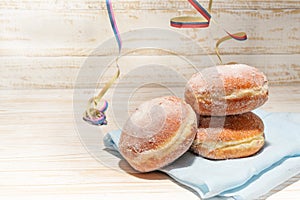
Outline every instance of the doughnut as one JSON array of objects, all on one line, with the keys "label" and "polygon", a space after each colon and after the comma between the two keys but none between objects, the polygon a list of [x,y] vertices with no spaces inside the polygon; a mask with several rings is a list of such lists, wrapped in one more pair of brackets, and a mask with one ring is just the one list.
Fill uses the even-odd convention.
[{"label": "doughnut", "polygon": [[136,170],[140,172],[148,172],[156,170],[165,166],[173,162],[187,151],[188,151],[195,137],[197,129],[197,117],[191,106],[186,103],[181,99],[173,96],[167,96],[150,100],[143,103],[136,109],[126,122],[123,127],[119,143],[119,149],[121,154],[130,165]]},{"label": "doughnut", "polygon": [[251,112],[243,114],[223,117],[217,117],[201,116],[199,121],[199,127],[194,141],[191,147],[191,151],[203,157],[216,160],[223,159],[229,159],[240,158],[250,156],[256,153],[263,147],[265,139],[264,136],[264,125],[262,121],[258,116]]},{"label": "doughnut", "polygon": [[243,64],[235,64],[231,65],[223,65],[204,69],[198,73],[194,74],[188,82],[185,88],[185,101],[190,104],[197,114],[209,116],[217,116],[234,115],[249,112],[263,105],[268,100],[268,82],[266,76],[256,68]]}]

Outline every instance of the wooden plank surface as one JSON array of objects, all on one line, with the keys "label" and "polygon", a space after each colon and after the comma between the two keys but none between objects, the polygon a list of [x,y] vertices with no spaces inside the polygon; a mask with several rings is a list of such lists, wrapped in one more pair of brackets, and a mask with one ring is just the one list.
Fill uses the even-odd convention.
[{"label": "wooden plank surface", "polygon": [[[114,74],[116,69],[114,65],[110,66],[107,60],[113,60],[114,57],[22,57],[4,57],[0,59],[1,66],[0,71],[0,88],[18,89],[35,88],[73,88],[74,86],[82,88],[89,88],[97,86],[90,80],[93,76],[97,75],[101,84],[105,83]],[[143,80],[144,74],[133,73],[134,70],[145,67],[147,65],[161,65],[166,67],[175,72],[180,76],[187,80],[197,71],[218,63],[216,56],[196,56],[192,58],[187,57],[188,60],[192,61],[195,66],[192,65],[178,56],[174,55],[159,56],[153,55],[148,56],[144,55],[139,56],[133,55],[123,57],[118,61],[121,69],[121,75],[120,79],[124,87],[128,84]],[[300,55],[224,55],[223,58],[224,62],[229,62],[234,61],[254,66],[258,68],[266,74],[269,80],[270,84],[294,84],[300,82]],[[169,79],[170,74],[166,73],[161,73],[162,79]],[[77,80],[79,73],[84,73],[84,78]],[[178,85],[178,81],[174,80],[169,84]],[[130,74],[132,74],[129,80],[122,79]]]},{"label": "wooden plank surface", "polygon": [[[80,99],[80,105],[85,105],[87,96],[92,96],[114,72],[115,68],[100,65],[113,57],[116,49],[107,14],[104,0],[0,0],[0,138],[0,199],[7,199],[136,199],[199,199],[193,192],[177,184],[161,172],[141,175],[129,175],[114,165],[112,169],[104,164],[93,159],[80,142],[74,122],[73,104],[73,91],[82,92],[84,98]],[[283,111],[300,112],[300,92],[299,88],[300,72],[300,49],[299,42],[300,0],[280,0],[276,1],[266,0],[226,0],[214,1],[212,17],[222,25],[213,25],[208,29],[174,29],[169,27],[169,18],[181,15],[199,15],[186,0],[123,0],[114,2],[117,22],[122,33],[148,27],[162,28],[186,36],[169,47],[183,56],[193,55],[197,57],[197,69],[205,67],[218,62],[214,55],[214,43],[224,35],[222,27],[232,32],[246,31],[249,37],[248,41],[240,43],[233,41],[222,44],[220,49],[225,62],[235,61],[252,65],[257,67],[266,73],[272,85],[290,85],[282,87],[277,86],[271,87],[271,98],[263,108],[269,111]],[[195,72],[195,68],[183,61],[163,51],[139,51],[120,60],[122,76],[115,86],[120,89],[120,95],[116,100],[116,104],[127,101],[130,95],[130,102],[127,106],[129,112],[146,99],[168,94],[169,90],[152,85],[135,90],[133,94],[129,94],[137,83],[142,82],[145,76],[132,72],[147,64],[159,64],[168,67],[186,80]],[[276,188],[261,199],[299,199],[300,177],[299,175]],[[102,129],[102,133],[118,128],[122,122],[115,121],[115,113],[121,113],[125,119],[124,107],[116,107],[107,114],[112,123]],[[184,81],[173,80],[168,84],[176,93],[182,93]],[[180,46],[188,37],[202,48],[196,50]],[[151,47],[151,42],[165,43],[166,38],[154,35],[147,40]],[[133,39],[124,40],[124,52],[130,50],[125,45],[131,42],[140,45],[139,36]],[[109,39],[113,42],[111,46],[102,48],[103,42]],[[110,90],[105,97],[113,102],[114,93]],[[169,80],[168,75],[162,73],[159,78]],[[207,1],[201,0],[202,5],[207,6]],[[131,79],[126,79],[130,74],[134,74]],[[103,158],[112,159],[105,154]],[[92,81],[97,76],[99,81]],[[84,88],[97,88],[88,90]]]},{"label": "wooden plank surface", "polygon": [[[119,29],[123,33],[137,29],[152,27],[166,29],[186,35],[200,45],[204,51],[195,52],[198,54],[213,54],[216,41],[225,35],[224,28],[232,32],[246,31],[250,40],[243,42],[239,42],[233,41],[225,43],[221,48],[223,54],[296,54],[300,52],[299,39],[300,31],[299,27],[300,9],[283,9],[278,11],[270,10],[237,10],[225,9],[217,12],[214,16],[220,27],[214,24],[208,29],[177,29],[169,27],[169,22],[170,18],[180,15],[195,15],[195,11],[159,10],[149,10],[146,12],[142,10],[121,10],[116,13]],[[96,48],[106,40],[113,37],[106,11],[104,10],[100,11],[88,10],[81,11],[73,10],[60,11],[46,10],[1,10],[0,17],[1,26],[0,39],[1,43],[0,48],[0,54],[3,56],[87,56],[92,53],[97,56],[111,54],[111,47],[94,52]],[[156,40],[160,38],[155,35],[149,39]],[[175,51],[181,48],[174,45]],[[125,44],[129,41],[124,40]]]},{"label": "wooden plank surface", "polygon": [[[47,1],[39,0],[17,0],[3,1],[0,2],[0,8],[11,9],[24,9],[28,10],[32,9],[37,10],[35,9],[47,10],[51,9],[60,10],[72,9],[76,10],[85,9],[98,10],[102,10],[106,9],[105,0],[62,0],[58,1],[52,0]],[[240,0],[218,0],[213,2],[213,8],[216,9],[230,8],[239,9],[280,9],[284,8],[289,9],[299,8],[300,4],[298,0],[279,0],[275,1],[271,0],[250,0],[246,1]],[[168,0],[164,1],[154,0],[122,0],[112,6],[117,10],[132,9],[152,10],[171,9],[191,9],[191,5],[185,0]],[[199,0],[200,3],[207,8],[208,0]]]},{"label": "wooden plank surface", "polygon": [[[140,40],[138,34],[124,39],[124,52],[131,50],[127,45],[133,44],[137,47],[143,48],[148,47],[153,43],[170,43],[169,49],[184,56],[192,54],[204,60],[198,63],[200,67],[211,66],[212,62],[207,61],[207,55],[213,56],[213,63],[218,63],[215,58],[214,47],[217,40],[224,35],[222,27],[232,32],[244,30],[248,33],[249,40],[245,42],[230,41],[221,45],[220,51],[225,61],[236,61],[251,64],[263,70],[268,76],[271,84],[291,84],[299,82],[299,61],[300,57],[299,34],[300,4],[298,0],[281,1],[259,0],[243,1],[223,0],[214,2],[213,18],[220,23],[221,27],[213,23],[209,29],[175,29],[169,27],[169,18],[180,15],[197,15],[196,11],[192,8],[186,0],[160,1],[156,0],[152,1],[123,0],[114,3],[119,27],[122,33],[130,31],[129,36],[134,30],[149,27],[161,28],[175,34],[184,34],[179,40],[168,41],[167,36],[163,37],[154,34],[147,38],[148,46],[144,45]],[[87,0],[58,1],[28,0],[13,0],[11,1],[0,1],[0,53],[1,57],[0,80],[0,88],[20,89],[25,88],[70,88],[74,86],[77,75],[85,60],[95,56],[95,60],[116,54],[116,44],[113,38],[105,6],[105,1]],[[134,55],[142,55],[135,62],[124,59],[120,64],[124,66],[122,71],[130,70],[130,66],[138,63],[145,64],[149,62],[148,51],[137,51]],[[165,51],[157,51],[156,55],[166,55],[166,57],[152,57],[165,64],[168,57]],[[200,46],[196,49],[181,46],[188,39]],[[191,68],[185,66],[181,71],[186,79],[192,74]],[[177,62],[172,59],[168,62],[171,67],[178,68]],[[103,46],[103,41],[111,40],[110,45]],[[82,82],[82,88],[92,86]],[[99,66],[92,65],[91,70],[98,69]],[[201,1],[205,6],[208,1]]]},{"label": "wooden plank surface", "polygon": [[[0,146],[0,194],[3,199],[75,199],[148,199],[199,199],[193,192],[175,183],[168,177],[162,173],[136,174],[130,175],[119,169],[112,169],[92,158],[82,145],[75,128],[73,110],[73,90],[48,89],[50,90],[0,90],[0,131],[1,135]],[[262,107],[267,111],[300,112],[300,94],[299,85],[295,86],[281,86],[271,87],[269,102]],[[266,196],[270,199],[297,199],[300,195],[300,176],[298,175],[276,188]],[[160,95],[165,95],[169,91],[158,88],[145,88],[132,97],[131,107],[133,108],[145,100]],[[101,134],[117,127],[110,109],[107,116],[111,123],[102,129],[95,127],[89,127],[86,131],[97,131]],[[122,102],[127,99],[125,95],[116,101]],[[105,97],[110,100],[112,96],[111,92]]]},{"label": "wooden plank surface", "polygon": [[[52,1],[21,0],[17,1],[0,1],[1,11],[0,15],[1,29],[0,39],[1,43],[0,49],[1,55],[44,56],[66,55],[85,56],[92,52],[96,46],[112,36],[105,6],[104,1]],[[238,31],[247,31],[250,40],[244,45],[233,42],[227,44],[223,51],[224,54],[292,53],[299,53],[299,14],[300,1],[258,1],[215,1],[215,11],[212,16],[219,22],[221,26],[233,32]],[[171,30],[186,34],[198,42],[211,54],[216,40],[225,34],[220,27],[216,27],[212,24],[211,29],[191,29],[185,30],[169,28],[169,18],[181,15],[198,15],[186,0],[172,1],[135,1],[127,0],[113,3],[116,8],[116,17],[122,33],[135,29],[147,27],[167,28]],[[98,56],[104,53],[97,51]]]},{"label": "wooden plank surface", "polygon": [[[162,1],[156,0],[152,1],[122,0],[114,3],[119,27],[122,33],[130,31],[129,35],[137,29],[149,27],[161,28],[175,34],[184,34],[179,40],[167,41],[167,36],[161,37],[155,34],[148,38],[146,47],[140,40],[138,34],[124,39],[124,52],[131,50],[128,46],[132,44],[141,48],[149,47],[153,43],[170,43],[169,49],[184,56],[193,54],[200,57],[203,61],[198,62],[200,67],[211,66],[212,62],[207,61],[207,55],[213,56],[213,63],[217,63],[215,56],[214,47],[217,40],[224,35],[222,27],[233,32],[244,30],[248,33],[249,40],[245,42],[230,41],[221,45],[220,51],[225,61],[236,61],[251,64],[263,70],[268,76],[271,84],[291,84],[299,82],[299,68],[300,50],[299,42],[300,2],[295,0],[273,2],[269,0],[259,1],[255,0],[247,1],[214,1],[214,7],[213,16],[221,25],[221,28],[213,23],[209,29],[175,29],[169,27],[169,18],[180,15],[197,15],[196,11],[192,8],[186,0]],[[70,88],[74,86],[77,75],[85,60],[93,57],[100,60],[116,53],[116,44],[113,37],[105,7],[105,1],[87,0],[82,1],[76,0],[68,1],[14,0],[12,1],[0,1],[0,54],[1,58],[0,79],[0,88],[20,89],[25,88]],[[137,62],[124,60],[120,63],[123,67],[122,71],[131,70],[131,65],[142,64],[147,64],[149,60],[147,51],[138,51],[134,53]],[[168,57],[167,53],[163,51],[158,51],[151,55],[164,55],[167,57],[151,57],[165,64]],[[180,45],[188,39],[200,47],[196,49]],[[184,70],[180,70],[187,79],[192,72],[190,67],[186,66]],[[178,68],[177,62],[172,59],[168,62],[171,67]],[[102,46],[109,38],[111,42],[109,46]],[[82,83],[82,87],[90,87],[89,83]],[[98,69],[99,66],[92,65],[91,70]],[[201,1],[205,6],[208,1]]]}]

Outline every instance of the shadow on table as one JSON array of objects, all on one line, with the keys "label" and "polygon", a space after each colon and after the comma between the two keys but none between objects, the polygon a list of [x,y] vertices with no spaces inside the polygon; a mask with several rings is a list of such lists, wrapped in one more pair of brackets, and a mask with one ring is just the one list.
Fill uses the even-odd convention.
[{"label": "shadow on table", "polygon": [[[199,194],[195,191],[189,187],[186,186],[176,181],[165,173],[160,171],[156,171],[145,173],[141,173],[134,170],[128,163],[128,162],[122,159],[119,162],[119,167],[126,173],[138,178],[148,180],[167,180],[167,179],[185,189],[191,192],[195,195],[200,198]],[[187,166],[191,163],[189,162],[193,162],[193,159],[188,162],[186,162],[186,166]],[[182,167],[184,167],[183,165]]]},{"label": "shadow on table", "polygon": [[[145,173],[140,173],[135,170],[129,165],[127,161],[125,161],[119,153],[115,151],[108,149],[103,149],[106,151],[119,158],[119,168],[124,172],[125,172],[130,175],[141,179],[150,180],[167,180],[167,179],[185,189],[191,192],[195,195],[200,198],[199,194],[197,192],[190,188],[176,181],[166,174],[162,172],[158,171],[151,172]],[[190,161],[185,164],[188,165],[194,160],[190,160]]]},{"label": "shadow on table", "polygon": [[[135,171],[134,173],[130,172],[135,170],[124,160],[120,160],[119,163],[119,167],[125,172],[133,176],[141,179],[150,180],[167,180],[167,179],[185,189],[191,192],[195,195],[200,198],[199,194],[195,191],[189,187],[186,186],[176,181],[166,174],[162,172],[158,171],[151,172],[145,173],[140,173]],[[131,168],[130,170],[128,169]]]}]

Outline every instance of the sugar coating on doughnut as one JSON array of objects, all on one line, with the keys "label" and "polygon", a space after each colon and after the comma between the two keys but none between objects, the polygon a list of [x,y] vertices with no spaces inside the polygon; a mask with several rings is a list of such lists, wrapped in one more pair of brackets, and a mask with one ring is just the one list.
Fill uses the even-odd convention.
[{"label": "sugar coating on doughnut", "polygon": [[191,150],[197,154],[207,158],[216,159],[222,159],[237,158],[249,156],[254,154],[262,148],[264,144],[264,125],[262,121],[258,116],[250,112],[245,114],[222,117],[200,117],[199,127],[194,141]]},{"label": "sugar coating on doughnut", "polygon": [[185,101],[190,104],[197,113],[203,115],[221,116],[228,115],[240,114],[248,112],[264,104],[268,98],[268,82],[266,76],[256,68],[241,64],[237,64],[233,65],[224,65],[207,68],[193,75],[186,85],[185,92]]},{"label": "sugar coating on doughnut", "polygon": [[122,155],[133,168],[141,172],[146,172],[158,169],[172,162],[189,149],[195,137],[197,125],[196,115],[190,106],[179,98],[168,96],[165,97],[153,99],[140,105],[127,121],[123,128],[119,144],[119,148]]}]

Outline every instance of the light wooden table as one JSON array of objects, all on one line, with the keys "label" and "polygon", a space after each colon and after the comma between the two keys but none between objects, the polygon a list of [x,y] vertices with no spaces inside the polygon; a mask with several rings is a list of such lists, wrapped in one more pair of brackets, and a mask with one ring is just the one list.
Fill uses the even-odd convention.
[{"label": "light wooden table", "polygon": [[[183,186],[179,185],[167,176],[161,173],[155,172],[147,174],[128,174],[119,170],[110,169],[94,159],[87,152],[81,143],[75,129],[72,102],[73,90],[50,89],[46,90],[1,90],[0,109],[0,135],[0,199],[97,199],[200,199],[197,195]],[[283,111],[300,112],[300,94],[299,85],[292,86],[277,86],[271,88],[270,100],[263,108],[269,111]],[[261,199],[300,199],[300,175],[298,175],[273,190]],[[116,128],[111,122],[108,126],[102,128],[104,132]],[[149,92],[144,98],[152,97]]]},{"label": "light wooden table", "polygon": [[[103,42],[113,37],[104,0],[0,0],[0,113],[0,199],[56,199],[98,199],[199,199],[193,192],[179,185],[162,173],[138,174],[131,175],[105,166],[91,157],[80,142],[74,121],[73,106],[73,88],[79,71],[88,57],[91,62],[89,68],[90,73],[81,84],[81,88],[94,88],[95,84],[87,82],[95,72],[100,76],[99,72],[101,60],[112,54],[112,50],[105,48],[95,51]],[[300,59],[299,36],[300,0],[241,0],[237,1],[219,0],[213,3],[213,18],[223,27],[232,32],[246,31],[250,40],[241,43],[233,41],[222,44],[221,49],[223,62],[235,61],[255,66],[266,74],[271,84],[289,84],[292,86],[279,86],[271,88],[271,96],[269,102],[263,108],[269,111],[283,111],[300,112],[300,93],[299,89],[300,77],[299,68]],[[214,24],[208,29],[175,29],[168,26],[170,18],[181,15],[199,15],[186,0],[120,0],[114,1],[115,15],[121,33],[142,28],[154,27],[174,31],[187,36],[201,46],[201,50],[184,51],[183,55],[195,54],[199,60],[198,67],[207,67],[213,64],[207,61],[207,55],[213,55],[216,41],[225,34],[222,28]],[[136,67],[153,61],[171,67],[188,79],[194,73],[194,69],[168,54],[154,53],[149,57],[147,53],[142,52],[121,59],[120,63],[123,75]],[[275,189],[262,199],[300,199],[300,174]],[[140,91],[140,96],[134,96],[129,106],[131,110],[144,100],[164,94],[157,88],[150,88]],[[117,128],[110,110],[108,114],[109,125],[105,127],[90,127],[90,129],[106,132]],[[113,74],[112,69],[103,76],[102,83]],[[144,80],[144,75],[135,76],[133,80]],[[175,46],[174,51],[184,50],[181,45]],[[153,35],[152,42],[161,39],[157,35]],[[198,1],[206,7],[208,0]],[[105,98],[112,98],[108,92]],[[117,112],[124,108],[118,107]],[[213,56],[216,64],[217,59]]]}]

